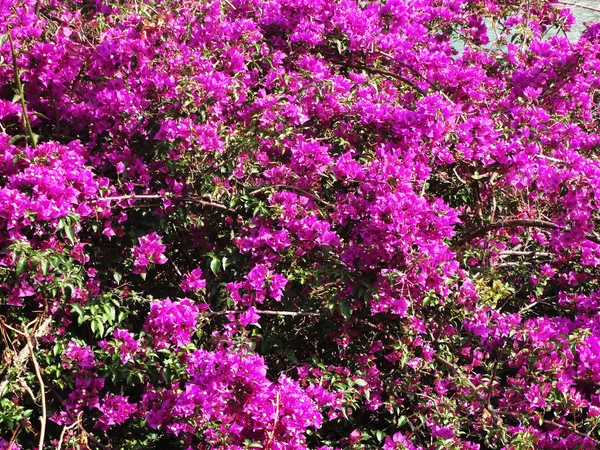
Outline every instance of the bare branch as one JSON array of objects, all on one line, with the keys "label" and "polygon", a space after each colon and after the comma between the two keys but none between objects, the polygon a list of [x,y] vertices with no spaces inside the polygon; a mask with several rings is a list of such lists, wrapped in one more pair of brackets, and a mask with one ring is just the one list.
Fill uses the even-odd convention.
[{"label": "bare branch", "polygon": [[[31,346],[35,349],[39,339],[47,334],[52,318],[51,316],[47,316],[41,323],[39,327],[30,338]],[[19,352],[12,362],[18,374],[24,369],[25,362],[29,359],[30,351],[29,346],[27,343]],[[0,396],[2,395],[11,378],[11,373],[9,370],[0,384]],[[8,325],[2,321],[3,327]]]},{"label": "bare branch", "polygon": [[[480,237],[491,231],[492,231],[504,228],[525,227],[532,228],[539,228],[553,230],[561,230],[561,227],[552,222],[542,220],[530,219],[513,219],[492,223],[484,226],[468,234],[457,241],[453,245],[461,246],[469,242],[473,239]],[[600,238],[592,234],[586,234],[586,238],[590,241],[600,245]]]},{"label": "bare branch", "polygon": [[250,192],[249,195],[254,195],[265,191],[271,188],[279,188],[293,190],[313,199],[318,202],[330,207],[333,207],[333,205],[325,200],[324,200],[315,194],[298,187],[289,185],[279,184],[273,185],[266,185],[259,188],[255,190]]},{"label": "bare branch", "polygon": [[66,431],[67,431],[79,426],[81,418],[82,412],[80,412],[78,416],[76,421],[70,425],[65,425],[62,430],[60,436],[58,445],[57,450],[61,450],[64,438]]},{"label": "bare branch", "polygon": [[[589,435],[578,430],[571,426],[561,424],[552,420],[548,420],[544,419],[543,424],[555,427],[575,434],[583,438],[589,439],[592,442],[600,449],[600,441],[593,438]],[[519,419],[519,414],[514,412],[498,410],[494,410],[497,415]]]},{"label": "bare branch", "polygon": [[[255,310],[256,313],[260,315],[273,315],[280,316],[303,317],[319,317],[323,315],[321,313],[309,312],[282,311],[266,310]],[[247,310],[229,310],[225,311],[209,312],[208,315],[210,316],[218,316],[230,314],[236,314],[245,313]]]},{"label": "bare branch", "polygon": [[600,12],[600,8],[595,8],[587,5],[559,0],[558,3],[562,5],[576,7],[596,12]]},{"label": "bare branch", "polygon": [[489,396],[487,399],[472,382],[467,376],[463,374],[457,366],[437,354],[435,354],[431,357],[439,363],[451,370],[454,374],[462,377],[467,383],[469,387],[481,402],[483,406],[490,414],[496,423],[497,424],[501,424],[502,422],[501,418],[499,417],[494,408],[492,408],[489,402]]},{"label": "bare branch", "polygon": [[235,210],[230,208],[225,205],[197,197],[167,197],[157,194],[130,194],[128,195],[105,197],[100,197],[98,201],[112,201],[135,200],[146,200],[167,199],[174,202],[191,203],[223,210],[232,213],[238,213]]},{"label": "bare branch", "polygon": [[29,334],[26,338],[27,342],[27,346],[29,350],[34,367],[37,379],[40,386],[41,405],[42,409],[42,415],[40,419],[41,424],[40,427],[39,450],[43,450],[44,446],[44,442],[46,426],[47,416],[46,404],[45,389],[45,385],[42,376],[40,367],[35,356],[34,349]]}]

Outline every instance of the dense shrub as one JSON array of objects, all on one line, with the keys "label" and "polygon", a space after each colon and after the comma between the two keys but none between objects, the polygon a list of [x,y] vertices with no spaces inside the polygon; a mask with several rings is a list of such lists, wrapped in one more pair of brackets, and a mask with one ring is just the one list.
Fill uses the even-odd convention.
[{"label": "dense shrub", "polygon": [[0,351],[0,448],[125,449],[303,449],[590,449],[600,447],[600,307],[599,162],[600,33],[594,24],[576,43],[564,36],[574,20],[568,11],[548,0],[166,0],[0,0]]}]

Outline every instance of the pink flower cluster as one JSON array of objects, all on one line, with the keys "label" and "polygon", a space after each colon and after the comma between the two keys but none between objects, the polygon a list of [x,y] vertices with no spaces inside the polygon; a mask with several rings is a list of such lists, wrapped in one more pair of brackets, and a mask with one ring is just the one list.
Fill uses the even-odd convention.
[{"label": "pink flower cluster", "polygon": [[162,244],[160,235],[159,236],[154,232],[139,238],[139,245],[133,248],[134,266],[133,273],[145,274],[148,266],[152,264],[165,264],[168,260],[163,253],[166,249],[166,245]]},{"label": "pink flower cluster", "polygon": [[[556,1],[467,0],[250,0],[162,1],[0,0],[0,251],[0,314],[4,324],[0,350],[10,367],[2,373],[0,447],[45,447],[170,448],[360,449],[600,449],[600,196],[600,26],[592,24],[578,40],[565,37],[574,17]],[[47,387],[47,434],[40,433],[33,366],[12,367],[10,355],[27,350],[24,334],[30,335]]]},{"label": "pink flower cluster", "polygon": [[152,302],[149,313],[144,324],[144,329],[154,341],[154,347],[158,349],[167,348],[171,346],[180,347],[189,344],[196,329],[196,321],[199,314],[199,308],[188,299],[184,299],[178,302],[174,302],[167,298],[165,300]]}]

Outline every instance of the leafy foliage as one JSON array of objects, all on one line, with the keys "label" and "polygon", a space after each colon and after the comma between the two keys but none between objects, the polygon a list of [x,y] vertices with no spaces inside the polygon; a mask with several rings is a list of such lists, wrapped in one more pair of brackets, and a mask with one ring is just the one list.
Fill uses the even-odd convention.
[{"label": "leafy foliage", "polygon": [[233,449],[591,449],[600,446],[600,311],[599,160],[600,31],[595,24],[575,43],[560,35],[573,24],[573,16],[554,1],[456,0],[223,0],[158,2],[119,0],[6,0],[0,3],[0,378],[0,448]]}]

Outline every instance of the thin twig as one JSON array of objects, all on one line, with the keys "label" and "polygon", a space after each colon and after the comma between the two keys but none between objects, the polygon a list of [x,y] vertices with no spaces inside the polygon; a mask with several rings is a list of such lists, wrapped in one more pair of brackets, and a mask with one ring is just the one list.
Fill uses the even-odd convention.
[{"label": "thin twig", "polygon": [[[29,354],[33,363],[37,379],[40,386],[40,391],[42,414],[40,418],[40,431],[39,444],[38,446],[39,450],[43,450],[47,418],[47,413],[45,391],[45,386],[41,372],[41,368],[35,356],[34,347],[31,340],[31,335],[25,332],[19,330],[9,325],[1,317],[2,326],[11,330],[24,337],[26,341],[26,347],[22,350],[28,350]],[[2,392],[1,388],[0,392]]]},{"label": "thin twig", "polygon": [[356,64],[345,62],[343,63],[339,63],[354,69],[363,70],[370,73],[382,75],[391,78],[395,79],[404,83],[410,86],[423,96],[427,96],[427,91],[417,85],[411,80],[405,77],[390,71],[383,69],[376,68],[361,64]]},{"label": "thin twig", "polygon": [[41,423],[40,427],[39,450],[43,450],[46,426],[47,416],[46,402],[45,389],[45,385],[42,377],[41,370],[34,353],[34,349],[29,335],[27,335],[26,338],[28,348],[30,352],[31,357],[34,367],[37,379],[40,386],[41,403],[42,411],[42,415],[40,419]]},{"label": "thin twig", "polygon": [[[453,244],[457,246],[461,246],[469,242],[473,239],[480,237],[491,231],[492,231],[504,228],[525,227],[529,227],[556,230],[561,230],[561,227],[552,222],[542,220],[528,219],[515,219],[511,220],[507,220],[489,224],[478,229],[468,234]],[[586,239],[597,244],[600,244],[600,238],[591,234],[586,234]]]},{"label": "thin twig", "polygon": [[[321,313],[309,312],[282,311],[263,310],[255,310],[255,313],[261,315],[291,316],[292,317],[319,317],[323,315]],[[225,311],[208,312],[208,316],[217,316],[231,314],[235,314],[246,313],[246,310],[229,310]]]},{"label": "thin twig", "polygon": [[276,394],[276,407],[275,416],[272,428],[268,435],[267,441],[265,445],[265,449],[267,449],[267,450],[271,448],[271,443],[274,437],[276,428],[278,423],[279,414],[280,394],[278,391]]},{"label": "thin twig", "polygon": [[[35,332],[31,337],[31,342],[33,347],[37,346],[38,339],[44,336],[48,332],[52,317],[48,316],[43,321]],[[17,370],[17,372],[22,372],[25,361],[29,358],[30,351],[28,345],[25,345],[14,359],[12,364]],[[0,396],[10,381],[12,373],[9,370],[0,384]],[[0,318],[0,322],[2,325],[14,330],[16,330],[9,326]],[[17,329],[16,331],[20,333]]]},{"label": "thin twig", "polygon": [[596,12],[600,12],[600,9],[585,5],[584,5],[577,3],[563,1],[559,0],[558,3],[562,5],[569,6],[578,7],[584,9],[585,9]]},{"label": "thin twig", "polygon": [[330,207],[333,207],[333,205],[325,200],[324,200],[315,194],[298,187],[294,186],[287,185],[281,184],[276,184],[274,185],[266,185],[259,188],[255,190],[250,192],[249,195],[255,195],[271,188],[278,188],[289,189],[300,193],[313,199],[318,202]]},{"label": "thin twig", "polygon": [[198,197],[168,197],[168,198],[158,194],[130,194],[128,195],[105,197],[100,197],[97,201],[117,201],[130,200],[167,199],[176,202],[188,202],[223,210],[233,213],[237,213],[238,212],[220,203],[204,200]]},{"label": "thin twig", "polygon": [[[575,434],[583,438],[589,439],[591,441],[600,449],[600,441],[593,438],[587,434],[580,431],[571,426],[561,424],[552,420],[543,419],[543,424],[556,427],[561,429]],[[519,414],[514,412],[498,410],[494,410],[497,415],[519,419]]]},{"label": "thin twig", "polygon": [[440,356],[437,354],[435,354],[431,357],[439,363],[451,370],[455,375],[458,375],[465,379],[469,387],[481,402],[483,406],[490,414],[494,420],[497,424],[501,424],[502,422],[495,409],[490,406],[486,398],[466,375],[462,373],[456,365]]},{"label": "thin twig", "polygon": [[551,253],[546,252],[528,251],[508,250],[504,250],[506,251],[500,251],[499,253],[500,257],[505,256],[526,256],[543,257],[547,257],[551,256]]},{"label": "thin twig", "polygon": [[22,420],[24,421],[21,421],[13,433],[11,438],[6,449],[11,450],[12,450],[14,442],[15,442],[21,430],[26,419]]},{"label": "thin twig", "polygon": [[78,416],[76,421],[70,425],[65,425],[62,430],[61,433],[59,440],[59,444],[58,445],[57,450],[61,450],[61,449],[66,431],[70,430],[78,426],[80,422],[82,413],[81,411]]},{"label": "thin twig", "polygon": [[[81,420],[75,419],[71,412],[67,410],[66,412],[70,419],[77,423],[78,428],[86,437],[88,439],[97,446],[104,450],[109,450],[113,447],[109,444],[108,446],[103,444],[99,441],[89,432],[85,429],[81,423]],[[49,389],[52,394],[56,397],[61,404],[64,404],[65,401],[59,393],[50,385]],[[81,417],[81,414],[77,417]]]},{"label": "thin twig", "polygon": [[31,126],[28,115],[25,100],[25,95],[19,72],[16,54],[16,50],[14,45],[14,41],[12,37],[12,30],[8,29],[8,38],[10,45],[12,56],[12,61],[16,85],[17,85],[17,89],[20,100],[22,110],[23,118],[23,125],[25,129],[28,133],[31,140],[32,147],[35,148],[36,146],[36,139]]}]

